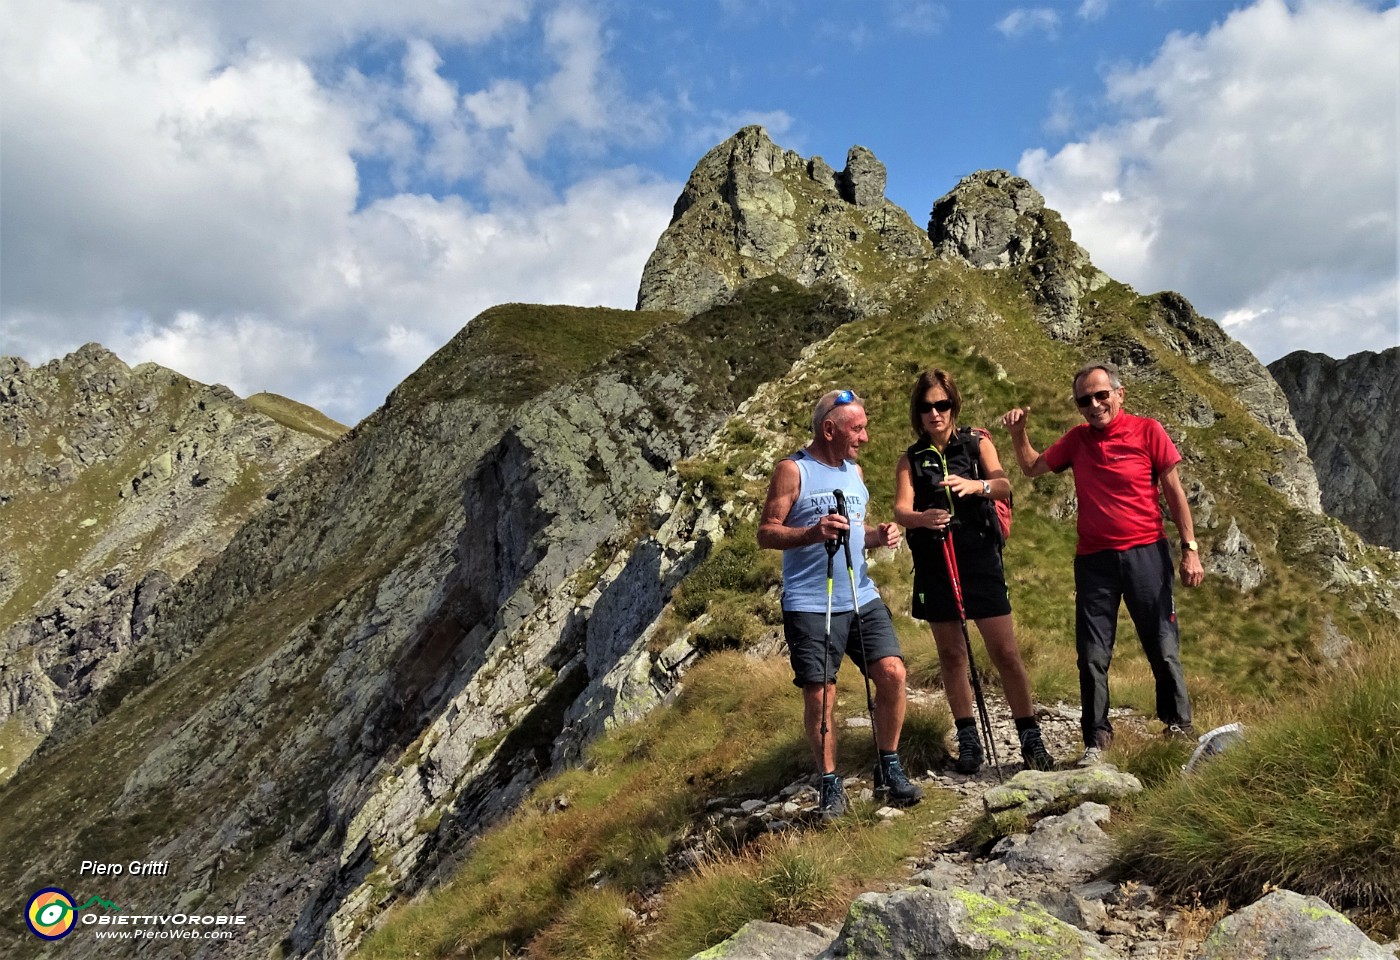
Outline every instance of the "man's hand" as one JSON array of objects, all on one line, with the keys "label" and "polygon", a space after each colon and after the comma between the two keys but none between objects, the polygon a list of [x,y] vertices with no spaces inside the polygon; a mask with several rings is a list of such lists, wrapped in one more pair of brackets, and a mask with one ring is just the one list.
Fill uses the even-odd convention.
[{"label": "man's hand", "polygon": [[1002,426],[1011,433],[1013,437],[1024,436],[1027,421],[1031,410],[1030,406],[1023,408],[1014,408],[1002,416]]},{"label": "man's hand", "polygon": [[1180,576],[1184,586],[1192,588],[1199,586],[1203,582],[1204,576],[1203,564],[1197,551],[1183,549],[1180,564]]},{"label": "man's hand", "polygon": [[808,529],[809,543],[820,543],[831,540],[835,540],[844,535],[849,535],[850,525],[847,518],[837,513],[829,513],[822,516],[818,522]]},{"label": "man's hand", "polygon": [[867,543],[867,548],[882,547],[895,550],[900,544],[902,536],[899,526],[892,522],[880,523],[872,532],[874,533],[873,543]]}]

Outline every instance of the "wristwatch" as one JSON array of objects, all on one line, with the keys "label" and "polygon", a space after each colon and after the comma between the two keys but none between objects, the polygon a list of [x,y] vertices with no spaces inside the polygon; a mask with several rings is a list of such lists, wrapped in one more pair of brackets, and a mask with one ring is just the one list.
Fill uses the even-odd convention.
[{"label": "wristwatch", "polygon": [[1184,550],[1195,552],[1198,552],[1198,545],[1195,539],[1182,541],[1182,546]]},{"label": "wristwatch", "polygon": [[985,497],[990,497],[991,493],[991,486],[989,481],[982,479],[982,495]]}]

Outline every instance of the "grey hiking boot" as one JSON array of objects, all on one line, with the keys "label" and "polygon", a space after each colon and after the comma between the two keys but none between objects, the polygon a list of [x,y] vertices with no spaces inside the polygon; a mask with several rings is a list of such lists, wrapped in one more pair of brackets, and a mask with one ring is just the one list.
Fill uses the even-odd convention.
[{"label": "grey hiking boot", "polygon": [[958,755],[954,763],[954,767],[957,772],[964,774],[974,774],[979,770],[984,761],[984,753],[975,726],[967,726],[958,729],[957,733],[958,745]]},{"label": "grey hiking boot", "polygon": [[1113,735],[1111,730],[1096,730],[1093,735],[1093,743],[1087,746],[1083,755],[1077,763],[1081,768],[1107,762],[1104,758],[1112,743]]},{"label": "grey hiking boot", "polygon": [[842,780],[839,776],[822,776],[820,783],[820,797],[818,811],[822,821],[829,821],[839,818],[847,812],[849,804]]},{"label": "grey hiking boot", "polygon": [[1197,735],[1193,724],[1189,722],[1183,723],[1177,723],[1169,724],[1163,731],[1163,737],[1169,740],[1197,741]]},{"label": "grey hiking boot", "polygon": [[1053,756],[1049,754],[1042,737],[1039,727],[1032,727],[1019,732],[1022,757],[1027,769],[1046,771],[1053,769],[1055,762]]},{"label": "grey hiking boot", "polygon": [[924,790],[909,779],[903,770],[898,757],[880,759],[876,764],[874,770],[874,792],[877,798],[881,798],[894,805],[906,806],[918,803],[924,796]]}]

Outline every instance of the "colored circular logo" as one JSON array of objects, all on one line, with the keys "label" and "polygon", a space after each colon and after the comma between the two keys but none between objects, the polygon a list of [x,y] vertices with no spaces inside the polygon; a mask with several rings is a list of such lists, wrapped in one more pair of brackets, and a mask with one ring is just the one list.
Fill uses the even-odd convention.
[{"label": "colored circular logo", "polygon": [[31,897],[26,908],[26,922],[33,935],[45,940],[57,940],[67,935],[75,927],[76,917],[73,900],[68,893],[60,888],[51,887],[40,890]]}]

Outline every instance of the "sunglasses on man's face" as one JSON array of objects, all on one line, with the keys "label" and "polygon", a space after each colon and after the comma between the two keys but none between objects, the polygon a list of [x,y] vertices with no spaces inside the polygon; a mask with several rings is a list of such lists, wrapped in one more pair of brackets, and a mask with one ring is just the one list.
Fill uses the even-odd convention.
[{"label": "sunglasses on man's face", "polygon": [[1101,404],[1106,404],[1110,397],[1112,392],[1111,390],[1100,390],[1093,393],[1076,396],[1075,401],[1080,408],[1085,408],[1095,401]]},{"label": "sunglasses on man's face", "polygon": [[916,404],[916,408],[919,413],[923,415],[935,410],[941,413],[945,413],[952,409],[954,405],[952,401],[948,399],[943,399],[936,401],[920,401]]}]

